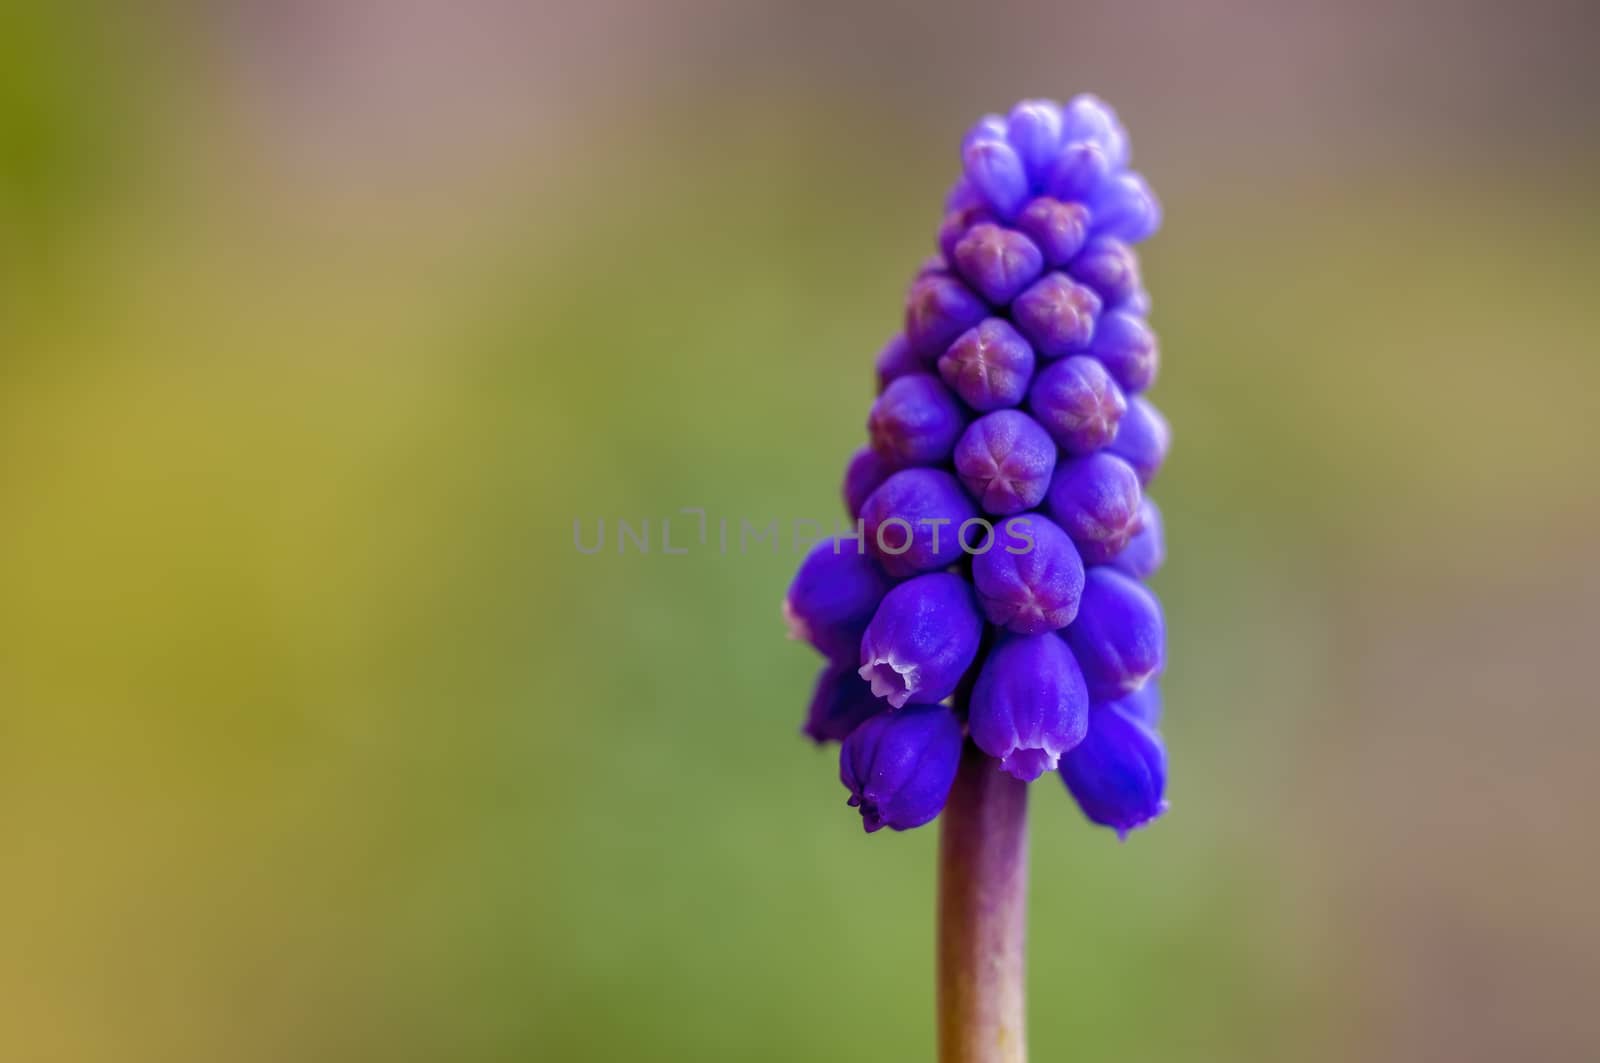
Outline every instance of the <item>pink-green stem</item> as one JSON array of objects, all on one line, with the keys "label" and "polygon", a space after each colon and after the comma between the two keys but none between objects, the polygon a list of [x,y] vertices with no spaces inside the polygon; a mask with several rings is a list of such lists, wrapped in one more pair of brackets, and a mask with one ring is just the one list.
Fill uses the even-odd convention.
[{"label": "pink-green stem", "polygon": [[947,806],[942,814],[938,909],[938,1038],[940,1063],[1024,1063],[1025,1059],[1025,956],[1027,857],[1026,817],[1027,785],[1004,772],[968,740]]}]

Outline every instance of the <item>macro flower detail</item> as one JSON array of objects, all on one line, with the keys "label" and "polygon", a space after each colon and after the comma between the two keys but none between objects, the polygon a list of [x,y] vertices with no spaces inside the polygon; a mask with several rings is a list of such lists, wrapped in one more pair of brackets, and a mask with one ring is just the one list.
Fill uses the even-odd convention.
[{"label": "macro flower detail", "polygon": [[825,657],[813,683],[802,731],[817,743],[840,742],[839,774],[868,831],[919,827],[962,799],[969,762],[1015,786],[1057,771],[1089,819],[1124,834],[1165,810],[1166,753],[1158,735],[1166,633],[1160,603],[1144,584],[1167,558],[1161,511],[1145,493],[1166,460],[1172,429],[1147,396],[1161,359],[1136,246],[1160,227],[1161,205],[1130,163],[1130,139],[1114,112],[1092,95],[1061,103],[1035,98],[979,120],[961,137],[958,170],[934,225],[936,254],[919,265],[906,293],[900,330],[878,351],[865,443],[850,456],[840,491],[858,534],[818,544],[801,564],[783,606],[792,631]]},{"label": "macro flower detail", "polygon": [[840,777],[850,795],[848,804],[859,809],[865,830],[870,834],[886,826],[898,831],[917,827],[936,817],[944,807],[956,774],[962,747],[962,726],[953,711],[943,705],[928,705],[873,716],[862,723],[844,740],[840,756]]}]

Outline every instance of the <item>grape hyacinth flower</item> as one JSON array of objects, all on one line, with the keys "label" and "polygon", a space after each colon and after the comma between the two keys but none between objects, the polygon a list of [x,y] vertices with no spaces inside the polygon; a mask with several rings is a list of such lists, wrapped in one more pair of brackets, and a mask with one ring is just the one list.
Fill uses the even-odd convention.
[{"label": "grape hyacinth flower", "polygon": [[1166,752],[1158,733],[1166,628],[1160,604],[1144,583],[1166,560],[1162,514],[1145,492],[1167,457],[1171,428],[1146,395],[1158,376],[1159,350],[1135,246],[1159,228],[1162,210],[1145,179],[1132,169],[1128,132],[1106,103],[1085,94],[1068,101],[1028,100],[977,121],[961,139],[957,174],[936,224],[936,255],[919,266],[906,296],[901,328],[876,357],[877,396],[868,415],[867,444],[849,460],[840,493],[859,534],[814,547],[792,583],[783,608],[793,633],[823,654],[802,731],[817,743],[839,742],[839,776],[867,831],[911,829],[940,818],[939,1043],[944,1063],[1020,1063],[1024,1056],[1022,978],[1027,783],[1054,770],[1089,821],[1124,835],[1166,811]]}]

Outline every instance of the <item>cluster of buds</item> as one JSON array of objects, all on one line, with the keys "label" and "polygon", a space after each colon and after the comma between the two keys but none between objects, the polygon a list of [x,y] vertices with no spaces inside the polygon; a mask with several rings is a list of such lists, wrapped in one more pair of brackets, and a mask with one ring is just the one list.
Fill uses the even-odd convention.
[{"label": "cluster of buds", "polygon": [[1163,416],[1143,397],[1158,372],[1158,350],[1134,245],[1158,229],[1161,208],[1141,176],[1129,169],[1128,137],[1111,108],[1090,95],[1067,102],[1024,101],[1005,117],[987,116],[963,138],[962,175],[949,195],[936,255],[917,274],[907,296],[903,331],[888,343],[877,360],[878,393],[867,420],[868,444],[849,461],[842,492],[858,535],[819,543],[802,562],[784,604],[791,631],[824,655],[804,729],[813,740],[841,742],[840,775],[868,830],[913,828],[935,819],[945,804],[967,739],[1021,781],[1056,771],[1089,819],[1124,834],[1165,810],[1165,751],[1157,732],[1165,638],[1161,605],[1144,584],[1165,557],[1160,513],[1144,492],[1165,459],[1171,433]]}]

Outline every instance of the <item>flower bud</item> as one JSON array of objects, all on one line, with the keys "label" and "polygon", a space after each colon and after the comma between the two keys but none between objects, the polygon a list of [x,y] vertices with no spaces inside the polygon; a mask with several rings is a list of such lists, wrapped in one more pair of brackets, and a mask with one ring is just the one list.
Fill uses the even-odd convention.
[{"label": "flower bud", "polygon": [[1016,105],[1009,114],[1007,122],[1007,138],[1022,161],[1030,183],[1035,186],[1041,186],[1048,176],[1062,144],[1062,114],[1059,105],[1050,100],[1024,100]]},{"label": "flower bud", "polygon": [[1152,678],[1136,691],[1116,701],[1106,703],[1106,707],[1114,707],[1152,731],[1158,728],[1162,714],[1162,702],[1159,678]]},{"label": "flower bud", "polygon": [[791,637],[808,642],[828,657],[850,657],[858,647],[861,636],[891,584],[873,557],[860,553],[855,541],[829,539],[815,545],[803,560],[787,592],[783,608]]},{"label": "flower bud", "polygon": [[1116,435],[1127,404],[1121,391],[1101,363],[1087,356],[1072,356],[1050,364],[1038,375],[1030,389],[1028,405],[1037,420],[1064,451],[1074,455],[1089,454],[1109,444]]},{"label": "flower bud", "polygon": [[974,743],[986,753],[1001,760],[1001,769],[1026,782],[1056,768],[1061,755],[1081,742],[1087,732],[1089,705],[1086,686],[1078,665],[1065,643],[1055,633],[1005,638],[990,651],[979,672],[971,694],[968,724]]},{"label": "flower bud", "polygon": [[1079,254],[1086,241],[1090,222],[1089,210],[1080,203],[1070,203],[1049,197],[1039,197],[1030,201],[1021,211],[1016,221],[1017,229],[1027,235],[1041,251],[1045,266],[1052,269],[1064,266]]},{"label": "flower bud", "polygon": [[1141,290],[1142,284],[1137,256],[1125,243],[1110,237],[1098,236],[1088,242],[1067,267],[1067,272],[1076,280],[1092,288],[1101,298],[1106,307],[1117,307],[1123,305]]},{"label": "flower bud", "polygon": [[1120,552],[1138,530],[1141,493],[1136,472],[1123,460],[1103,450],[1084,457],[1059,460],[1046,500],[1046,510],[1072,539],[1087,564],[1096,565],[1108,562]]},{"label": "flower bud", "polygon": [[1111,177],[1101,185],[1090,204],[1095,234],[1117,238],[1130,243],[1138,243],[1157,232],[1162,219],[1162,207],[1142,176],[1133,172],[1124,172]]},{"label": "flower bud", "polygon": [[1069,102],[1063,110],[1063,142],[1087,141],[1095,144],[1103,150],[1111,170],[1121,170],[1129,163],[1130,145],[1125,129],[1112,108],[1093,94],[1081,94]]},{"label": "flower bud", "polygon": [[883,600],[861,638],[859,675],[871,684],[872,693],[898,710],[908,703],[931,704],[950,696],[977,655],[983,627],[971,587],[959,576],[941,571],[920,576],[892,588]]},{"label": "flower bud", "polygon": [[958,535],[961,525],[979,513],[954,476],[941,469],[917,468],[894,473],[868,497],[861,511],[867,550],[875,556],[893,579],[904,579],[916,574],[945,568],[959,560],[963,552]]},{"label": "flower bud", "polygon": [[971,408],[980,412],[1018,405],[1025,396],[1035,367],[1035,353],[1025,339],[1005,319],[989,318],[956,339],[937,363],[941,378]]},{"label": "flower bud", "polygon": [[988,549],[978,551],[973,555],[972,574],[983,613],[991,623],[1021,635],[1035,635],[1063,628],[1074,622],[1085,583],[1085,572],[1079,553],[1066,533],[1053,522],[1037,513],[1009,518],[1002,523]]},{"label": "flower bud", "polygon": [[1098,320],[1089,353],[1103,364],[1125,393],[1131,395],[1145,390],[1153,384],[1159,367],[1159,354],[1156,336],[1142,317],[1125,307],[1103,313]]},{"label": "flower bud", "polygon": [[955,398],[937,377],[923,371],[894,379],[872,405],[866,426],[872,448],[887,465],[894,468],[938,464],[948,460],[965,423],[964,414]]},{"label": "flower bud", "polygon": [[1159,570],[1165,559],[1164,532],[1160,511],[1150,496],[1145,496],[1142,501],[1140,515],[1140,529],[1127,544],[1109,563],[1113,567],[1136,579],[1142,580],[1147,579]]},{"label": "flower bud", "polygon": [[1114,828],[1120,837],[1160,816],[1168,807],[1164,797],[1166,781],[1166,753],[1159,736],[1114,704],[1096,706],[1090,710],[1088,736],[1061,758],[1060,776],[1088,819],[1097,824]]},{"label": "flower bud", "polygon": [[963,157],[968,149],[981,142],[1006,142],[1007,126],[1006,118],[992,113],[983,116],[965,133],[961,142]]},{"label": "flower bud", "polygon": [[864,447],[855,452],[848,464],[842,486],[842,494],[848,516],[859,517],[864,501],[892,472],[870,447]]},{"label": "flower bud", "polygon": [[898,334],[885,344],[877,357],[875,366],[879,395],[883,392],[891,382],[906,375],[925,371],[925,367],[920,359],[915,355],[903,334]]},{"label": "flower bud", "polygon": [[1068,202],[1088,202],[1106,182],[1111,171],[1111,166],[1104,149],[1100,145],[1085,141],[1068,142],[1056,161],[1046,184],[1047,191],[1053,198]]},{"label": "flower bud", "polygon": [[818,744],[834,741],[843,741],[861,722],[888,709],[887,704],[873,695],[869,684],[861,678],[852,661],[831,662],[818,673],[803,732]]},{"label": "flower bud", "polygon": [[1007,141],[981,138],[970,141],[963,150],[963,169],[965,177],[999,218],[1009,221],[1027,199],[1029,186],[1023,162]]},{"label": "flower bud", "polygon": [[962,483],[987,514],[1008,515],[1034,508],[1042,501],[1048,489],[1056,460],[1056,447],[1044,429],[1028,415],[1017,410],[1000,410],[981,417],[968,426],[957,443],[954,454],[955,467]]},{"label": "flower bud", "polygon": [[1164,663],[1164,625],[1159,602],[1143,585],[1111,567],[1093,567],[1087,572],[1077,617],[1064,633],[1087,681],[1092,702],[1112,701],[1136,690]]},{"label": "flower bud", "polygon": [[1108,445],[1109,452],[1122,458],[1134,468],[1142,486],[1147,486],[1159,470],[1169,449],[1171,433],[1169,424],[1156,408],[1142,397],[1136,396],[1128,401],[1126,411],[1117,427],[1115,437]]},{"label": "flower bud", "polygon": [[845,741],[840,752],[840,779],[851,793],[848,804],[859,809],[868,834],[887,826],[897,831],[919,827],[936,817],[946,804],[959,765],[963,742],[961,726],[954,713],[946,706],[932,705],[871,717],[855,729]]},{"label": "flower bud", "polygon": [[1040,279],[1018,296],[1012,307],[1013,317],[1019,331],[1031,341],[1037,354],[1046,358],[1055,358],[1087,349],[1094,336],[1096,318],[1101,308],[1101,300],[1090,288],[1074,283],[1065,273],[1055,272]]},{"label": "flower bud", "polygon": [[955,269],[969,285],[995,306],[1004,306],[1041,275],[1043,268],[1043,258],[1039,248],[1023,233],[988,222],[981,222],[971,226],[955,245],[952,262]]},{"label": "flower bud", "polygon": [[944,273],[925,273],[916,278],[908,292],[905,322],[905,334],[915,353],[927,362],[936,359],[963,332],[979,323],[989,312],[982,300],[954,277]]}]

